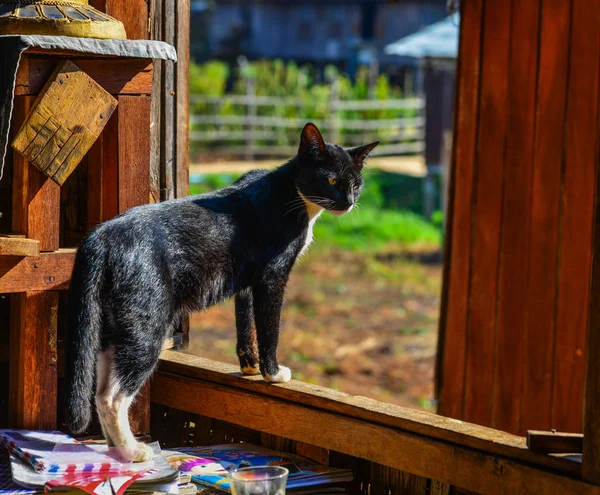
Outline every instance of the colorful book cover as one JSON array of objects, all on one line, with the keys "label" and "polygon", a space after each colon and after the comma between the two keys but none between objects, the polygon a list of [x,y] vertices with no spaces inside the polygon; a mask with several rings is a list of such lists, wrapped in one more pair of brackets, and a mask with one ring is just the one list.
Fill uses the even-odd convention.
[{"label": "colorful book cover", "polygon": [[250,444],[226,444],[207,447],[181,448],[166,458],[169,463],[181,471],[190,473],[193,482],[206,486],[214,487],[226,492],[231,491],[227,475],[229,470],[245,467],[260,466],[281,466],[287,468],[289,472],[287,485],[288,489],[329,483],[351,481],[353,476],[350,470],[334,468],[316,464],[299,456],[286,454]]}]

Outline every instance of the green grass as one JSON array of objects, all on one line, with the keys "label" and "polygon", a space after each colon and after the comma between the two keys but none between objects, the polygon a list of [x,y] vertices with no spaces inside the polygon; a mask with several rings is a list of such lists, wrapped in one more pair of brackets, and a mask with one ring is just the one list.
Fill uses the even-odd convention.
[{"label": "green grass", "polygon": [[[313,249],[326,249],[334,246],[345,249],[356,250],[375,250],[390,245],[413,245],[418,244],[436,247],[441,245],[442,235],[439,226],[427,221],[421,216],[414,212],[420,205],[420,186],[418,179],[371,170],[365,180],[365,186],[359,200],[359,208],[344,216],[338,217],[324,213],[318,221],[314,229],[314,235],[318,241]],[[200,181],[190,184],[190,194],[201,194],[227,185],[234,181],[238,176],[234,174],[206,174],[201,177]],[[403,208],[397,209],[400,204]]]}]

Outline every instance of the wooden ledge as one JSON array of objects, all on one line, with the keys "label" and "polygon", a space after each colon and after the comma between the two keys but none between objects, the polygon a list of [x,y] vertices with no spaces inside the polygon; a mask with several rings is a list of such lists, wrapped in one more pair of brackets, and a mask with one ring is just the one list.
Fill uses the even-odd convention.
[{"label": "wooden ledge", "polygon": [[32,256],[38,256],[40,253],[40,240],[28,239],[20,235],[0,235],[0,256],[15,256],[19,257]]},{"label": "wooden ledge", "polygon": [[426,412],[385,403],[365,397],[349,395],[343,392],[299,381],[293,380],[286,384],[271,385],[264,382],[260,376],[242,376],[238,367],[175,351],[162,351],[159,369],[160,371],[183,377],[196,379],[240,389],[305,405],[409,432],[453,443],[528,464],[567,473],[576,477],[580,476],[581,463],[568,457],[544,455],[530,451],[527,447],[525,438],[497,430]]},{"label": "wooden ledge", "polygon": [[236,424],[249,429],[271,434],[364,459],[420,476],[426,477],[480,493],[490,494],[521,493],[551,494],[560,493],[600,495],[600,487],[580,481],[580,464],[569,459],[536,454],[526,449],[524,438],[426,413],[383,403],[296,381],[281,385],[270,385],[255,377],[241,377],[236,367],[173,351],[163,351],[158,371],[152,381],[150,398],[153,403]]}]

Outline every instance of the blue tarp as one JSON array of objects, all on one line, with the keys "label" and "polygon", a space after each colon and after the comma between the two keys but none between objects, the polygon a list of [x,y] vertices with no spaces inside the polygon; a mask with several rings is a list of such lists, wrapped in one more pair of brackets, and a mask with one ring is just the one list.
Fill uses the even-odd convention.
[{"label": "blue tarp", "polygon": [[443,20],[430,25],[425,28],[386,46],[384,50],[386,54],[419,58],[429,57],[436,58],[447,58],[456,59],[458,51],[459,25],[460,21],[459,14],[455,13]]}]

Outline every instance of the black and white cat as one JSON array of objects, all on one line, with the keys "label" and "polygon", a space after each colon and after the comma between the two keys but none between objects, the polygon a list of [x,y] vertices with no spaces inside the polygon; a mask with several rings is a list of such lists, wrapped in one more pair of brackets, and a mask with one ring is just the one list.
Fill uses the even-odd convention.
[{"label": "black and white cat", "polygon": [[69,384],[69,423],[74,433],[83,432],[90,424],[94,378],[96,383],[95,401],[104,436],[109,444],[121,448],[124,455],[137,461],[151,459],[152,452],[146,445],[137,443],[129,427],[128,410],[138,391],[155,369],[164,340],[179,326],[182,316],[191,311],[204,309],[235,295],[238,357],[244,374],[261,374],[267,382],[287,382],[291,376],[290,369],[278,364],[277,353],[281,310],[286,284],[295,261],[311,242],[313,225],[324,209],[339,216],[351,210],[362,189],[361,171],[364,159],[378,143],[347,149],[325,142],[316,126],[309,123],[303,128],[298,154],[284,165],[272,171],[255,170],[246,174],[232,185],[211,193],[135,208],[100,225],[83,240],[77,254],[70,287]]}]

